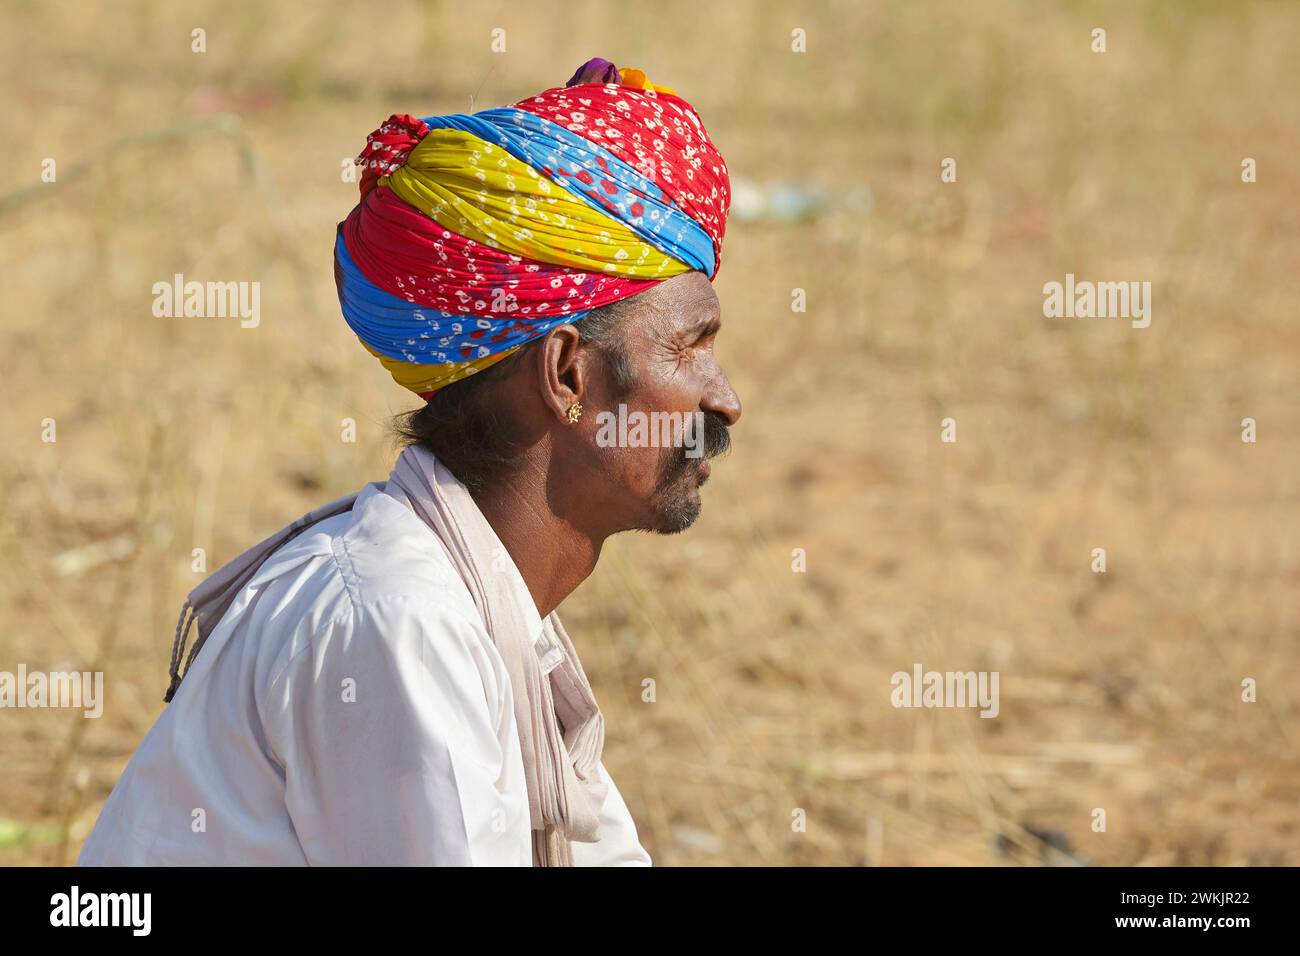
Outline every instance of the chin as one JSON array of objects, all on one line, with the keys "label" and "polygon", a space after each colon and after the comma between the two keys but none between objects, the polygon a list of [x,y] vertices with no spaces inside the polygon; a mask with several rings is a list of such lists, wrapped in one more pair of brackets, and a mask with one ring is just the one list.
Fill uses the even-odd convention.
[{"label": "chin", "polygon": [[665,535],[678,534],[688,529],[698,518],[702,509],[701,486],[706,483],[710,475],[710,467],[706,460],[687,459],[665,476],[648,502],[647,513],[638,530]]},{"label": "chin", "polygon": [[658,493],[652,503],[652,518],[645,530],[660,534],[668,535],[680,533],[688,529],[698,518],[703,507],[699,487],[704,482],[699,474],[687,474],[684,480]]},{"label": "chin", "polygon": [[702,506],[697,494],[693,501],[679,503],[674,507],[661,512],[655,525],[651,530],[658,534],[669,535],[684,532],[694,523],[701,513]]}]

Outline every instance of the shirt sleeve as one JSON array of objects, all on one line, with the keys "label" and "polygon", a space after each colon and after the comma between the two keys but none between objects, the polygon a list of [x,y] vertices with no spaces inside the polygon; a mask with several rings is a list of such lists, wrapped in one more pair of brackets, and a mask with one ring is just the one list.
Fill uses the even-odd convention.
[{"label": "shirt sleeve", "polygon": [[286,805],[308,863],[320,865],[532,865],[528,805],[508,675],[482,624],[427,600],[400,595],[375,599],[332,623],[291,664],[267,693],[274,719],[267,721],[269,743],[284,765]]},{"label": "shirt sleeve", "polygon": [[571,844],[575,865],[592,867],[605,866],[652,866],[651,858],[639,841],[634,822],[624,800],[602,762],[597,769],[608,785],[608,791],[599,816],[601,839],[594,843],[583,843],[575,842]]}]

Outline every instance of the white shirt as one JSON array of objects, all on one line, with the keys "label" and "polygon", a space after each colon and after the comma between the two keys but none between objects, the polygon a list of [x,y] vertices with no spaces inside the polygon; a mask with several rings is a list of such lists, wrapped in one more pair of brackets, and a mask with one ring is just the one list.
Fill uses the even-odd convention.
[{"label": "white shirt", "polygon": [[[414,513],[369,485],[348,512],[325,520],[272,553],[213,630],[175,696],[142,742],[109,798],[79,857],[78,865],[531,865],[531,837],[524,774],[507,669],[441,543]],[[626,805],[601,764],[609,790],[600,814],[600,842],[572,844],[577,865],[650,865]],[[538,615],[529,623],[540,636],[543,623]],[[512,567],[512,587],[525,587]],[[520,602],[537,614],[530,596]]]}]

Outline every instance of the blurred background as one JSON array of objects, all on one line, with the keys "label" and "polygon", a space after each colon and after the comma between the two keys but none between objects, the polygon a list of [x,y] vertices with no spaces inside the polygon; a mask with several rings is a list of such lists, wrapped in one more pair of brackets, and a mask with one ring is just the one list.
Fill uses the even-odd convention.
[{"label": "blurred background", "polygon": [[[3,335],[0,353],[0,670],[103,670],[106,711],[0,710],[0,864],[70,863],[136,745],[162,710],[171,640],[198,547],[211,570],[310,508],[387,475],[394,454],[389,419],[414,402],[355,341],[339,314],[330,266],[334,228],[358,198],[343,165],[389,113],[440,114],[504,105],[558,84],[593,55],[640,67],[693,102],[728,162],[737,193],[717,286],[726,323],[717,348],[746,406],[731,456],[714,470],[701,520],[684,537],[623,536],[562,610],[607,718],[606,759],[657,865],[1300,864],[1297,438],[1300,434],[1300,123],[1300,6],[1258,2],[511,3],[7,2],[0,11],[7,172],[0,193]],[[1153,321],[1044,318],[1042,286],[1065,277],[1153,283]],[[1000,672],[1000,713],[891,707],[891,673],[925,669]],[[186,279],[261,282],[261,321],[154,317],[152,283]],[[957,182],[940,182],[943,158],[957,159]],[[956,420],[957,442],[940,442],[941,419]],[[1092,573],[1093,548],[1107,549],[1107,573]],[[1244,417],[1258,421],[1258,442],[1242,443]],[[1257,161],[1258,182],[1242,183],[1244,158]],[[1258,701],[1242,702],[1242,679],[1257,681]]]}]

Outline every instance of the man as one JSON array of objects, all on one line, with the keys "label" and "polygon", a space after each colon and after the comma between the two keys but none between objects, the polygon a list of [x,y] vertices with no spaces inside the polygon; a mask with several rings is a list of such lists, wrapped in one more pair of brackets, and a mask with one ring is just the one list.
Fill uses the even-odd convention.
[{"label": "man", "polygon": [[[505,109],[419,120],[396,115],[372,134],[362,155],[361,202],[339,229],[334,268],[343,312],[352,330],[402,384],[427,400],[400,425],[407,444],[389,478],[305,516],[222,568],[192,593],[178,625],[167,708],[127,767],[82,851],[80,864],[328,864],[573,865],[650,864],[627,808],[602,763],[603,719],[556,608],[594,568],[605,538],[622,530],[682,531],[696,519],[711,457],[725,450],[741,406],[713,352],[720,311],[713,290],[729,197],[727,169],[690,105],[638,72],[593,59],[562,86]],[[619,409],[701,423],[678,431],[678,443],[610,442],[599,413]],[[190,625],[199,633],[181,671]]]}]

